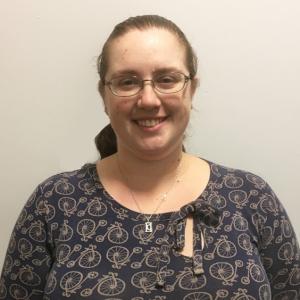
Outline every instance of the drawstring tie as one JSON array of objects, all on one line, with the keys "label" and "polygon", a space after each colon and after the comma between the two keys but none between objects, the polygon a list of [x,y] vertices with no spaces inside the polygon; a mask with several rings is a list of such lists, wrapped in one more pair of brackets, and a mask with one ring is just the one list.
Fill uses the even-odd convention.
[{"label": "drawstring tie", "polygon": [[192,215],[193,219],[193,249],[192,264],[193,262],[192,270],[195,275],[200,275],[204,273],[203,264],[202,245],[204,244],[202,226],[215,227],[219,225],[220,214],[218,210],[209,204],[204,200],[196,200],[182,207],[178,212],[174,212],[171,216],[169,223],[167,227],[165,236],[163,238],[162,245],[159,251],[157,269],[157,283],[158,287],[163,287],[165,283],[165,279],[167,275],[167,270],[168,260],[163,259],[168,255],[172,248],[176,249],[178,252],[184,248],[185,240],[185,229],[187,217]]}]

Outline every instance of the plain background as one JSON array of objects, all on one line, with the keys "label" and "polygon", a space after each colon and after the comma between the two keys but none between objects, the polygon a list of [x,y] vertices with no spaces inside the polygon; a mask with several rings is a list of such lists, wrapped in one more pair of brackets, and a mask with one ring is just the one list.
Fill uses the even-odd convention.
[{"label": "plain background", "polygon": [[64,171],[78,169],[85,163],[95,161],[98,157],[93,138],[108,121],[103,111],[103,107],[97,89],[96,59],[103,43],[115,24],[130,16],[141,14],[159,14],[171,19],[183,29],[198,54],[201,86],[194,100],[194,110],[187,134],[187,145],[188,151],[217,163],[254,172],[267,180],[281,200],[289,214],[298,237],[300,237],[299,199],[300,141],[299,136],[300,122],[298,117],[300,110],[299,96],[300,50],[300,1],[276,0],[174,1],[112,0],[108,1],[92,0],[7,0],[0,3],[0,130],[1,149],[0,162],[1,166],[0,179],[1,186],[0,219],[0,268],[3,261],[11,232],[24,203],[37,185],[49,176]]}]

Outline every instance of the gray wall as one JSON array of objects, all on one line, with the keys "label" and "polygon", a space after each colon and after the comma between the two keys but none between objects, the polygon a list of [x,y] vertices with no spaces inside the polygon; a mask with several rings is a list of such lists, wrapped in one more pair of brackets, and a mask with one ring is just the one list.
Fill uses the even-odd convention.
[{"label": "gray wall", "polygon": [[299,197],[298,187],[300,181],[299,102],[300,46],[300,2],[272,0],[180,1],[102,0],[30,0],[24,1],[10,0],[0,2],[0,91],[1,189],[0,214],[0,268],[3,260],[11,231],[23,205],[37,184],[49,176],[62,171],[80,168],[83,164],[98,159],[92,139],[107,122],[96,88],[97,80],[95,61],[101,46],[114,25],[128,16],[149,13],[157,13],[173,19],[185,32],[199,55],[201,86],[194,100],[194,111],[188,131],[187,144],[189,151],[210,160],[229,166],[249,170],[265,178],[273,188],[287,209],[298,236],[300,238]]}]

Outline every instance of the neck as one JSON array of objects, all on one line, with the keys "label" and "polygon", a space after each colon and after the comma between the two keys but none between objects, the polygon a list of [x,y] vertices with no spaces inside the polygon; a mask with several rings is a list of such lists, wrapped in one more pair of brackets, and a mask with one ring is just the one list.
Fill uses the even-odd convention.
[{"label": "neck", "polygon": [[178,174],[179,162],[181,166],[185,155],[180,148],[166,156],[154,159],[144,159],[133,155],[120,149],[114,156],[114,159],[117,167],[119,167],[126,176],[131,189],[142,192],[156,189],[160,190],[165,184],[169,184],[170,181],[175,180],[175,178]]}]

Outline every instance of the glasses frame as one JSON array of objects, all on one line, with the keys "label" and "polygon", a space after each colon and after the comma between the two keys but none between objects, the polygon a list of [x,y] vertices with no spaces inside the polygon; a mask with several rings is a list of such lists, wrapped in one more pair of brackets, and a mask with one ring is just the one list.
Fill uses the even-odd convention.
[{"label": "glasses frame", "polygon": [[193,79],[189,76],[188,76],[181,72],[175,72],[177,71],[173,72],[166,73],[166,75],[171,74],[180,74],[184,76],[184,82],[182,88],[175,92],[163,92],[158,89],[155,85],[154,79],[139,79],[138,76],[133,75],[129,77],[134,77],[138,79],[140,84],[140,88],[138,91],[131,95],[122,96],[115,93],[112,88],[111,86],[112,84],[112,80],[116,79],[123,76],[119,76],[115,77],[108,81],[104,81],[104,85],[107,85],[112,94],[118,97],[125,98],[134,96],[138,94],[143,90],[146,81],[147,82],[151,82],[151,84],[154,90],[159,93],[162,94],[173,94],[177,93],[181,91],[185,88],[188,81]]}]

